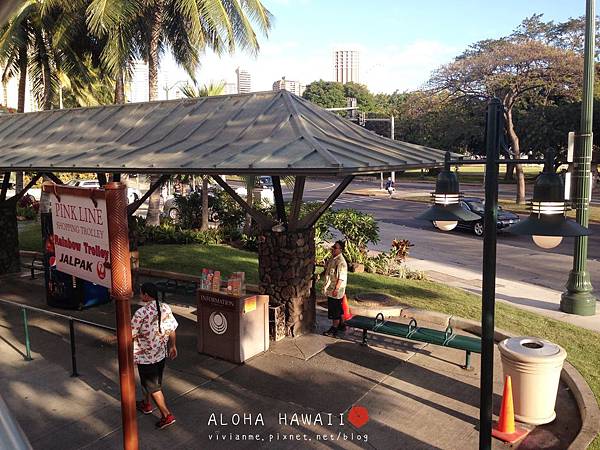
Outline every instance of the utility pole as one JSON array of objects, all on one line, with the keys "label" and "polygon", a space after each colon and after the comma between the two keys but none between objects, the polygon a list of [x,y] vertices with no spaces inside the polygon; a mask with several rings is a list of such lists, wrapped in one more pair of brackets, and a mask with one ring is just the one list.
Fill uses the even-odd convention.
[{"label": "utility pole", "polygon": [[[394,140],[395,138],[395,130],[394,132],[395,124],[394,117],[395,116],[391,115],[390,120],[390,139]],[[395,172],[391,172],[391,174],[392,182],[395,183]]]},{"label": "utility pole", "polygon": [[[588,228],[590,193],[591,195],[591,166],[593,135],[592,130],[593,108],[594,62],[595,16],[595,0],[586,0],[586,17],[584,59],[584,77],[580,132],[576,137],[574,162],[575,194],[573,199],[576,210],[576,222],[584,227]],[[594,315],[596,308],[596,299],[594,295],[589,272],[587,268],[588,236],[575,237],[573,265],[566,286],[567,291],[562,294],[560,306],[560,311],[585,316]]]}]

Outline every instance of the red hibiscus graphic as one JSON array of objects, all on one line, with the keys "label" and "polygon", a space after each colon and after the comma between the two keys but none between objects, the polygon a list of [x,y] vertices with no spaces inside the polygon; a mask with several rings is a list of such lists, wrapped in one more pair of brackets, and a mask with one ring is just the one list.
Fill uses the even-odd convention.
[{"label": "red hibiscus graphic", "polygon": [[348,414],[348,421],[357,428],[361,428],[363,426],[368,422],[369,418],[368,411],[366,407],[360,406],[353,406],[350,410]]}]

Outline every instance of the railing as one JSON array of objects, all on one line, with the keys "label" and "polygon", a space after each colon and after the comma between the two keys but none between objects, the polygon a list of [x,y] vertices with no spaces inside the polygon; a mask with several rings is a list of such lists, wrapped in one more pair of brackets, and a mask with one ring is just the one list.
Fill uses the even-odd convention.
[{"label": "railing", "polygon": [[32,360],[31,356],[31,352],[29,332],[28,317],[27,311],[34,311],[39,313],[69,321],[70,343],[71,353],[72,371],[71,376],[75,377],[79,376],[77,368],[75,333],[75,323],[79,323],[85,325],[101,329],[115,333],[116,329],[112,327],[96,323],[75,317],[54,312],[28,305],[3,299],[0,299],[0,304],[6,304],[21,309],[24,329],[25,341],[25,352],[24,359],[28,361]]}]

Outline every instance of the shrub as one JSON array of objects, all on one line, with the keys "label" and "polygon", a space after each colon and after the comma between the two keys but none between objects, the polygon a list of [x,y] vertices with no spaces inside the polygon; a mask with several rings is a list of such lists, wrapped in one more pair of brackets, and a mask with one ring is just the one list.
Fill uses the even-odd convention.
[{"label": "shrub", "polygon": [[240,239],[242,246],[243,249],[253,252],[257,252],[258,250],[258,240],[257,236],[253,235],[250,235],[242,234]]},{"label": "shrub", "polygon": [[153,227],[151,226],[146,227],[144,234],[146,242],[165,244],[182,244],[193,243],[206,245],[211,244],[218,244],[222,242],[222,236],[219,230],[212,229],[204,231],[183,229],[177,225],[163,224],[162,225]]},{"label": "shrub", "polygon": [[178,220],[179,225],[184,229],[192,229],[201,227],[202,217],[202,198],[201,194],[197,192],[194,192],[186,196],[184,196],[177,194],[174,196],[175,200],[174,201],[179,213]]},{"label": "shrub", "polygon": [[365,249],[361,249],[355,244],[351,241],[347,240],[345,244],[344,256],[346,260],[349,264],[364,264],[368,258]]},{"label": "shrub", "polygon": [[341,209],[334,211],[330,211],[325,214],[323,218],[325,222],[331,227],[337,230],[343,235],[345,240],[351,242],[361,249],[366,249],[368,243],[379,243],[379,228],[377,222],[371,214],[364,213],[353,209]]},{"label": "shrub", "polygon": [[225,234],[229,234],[232,230],[239,230],[243,223],[245,218],[245,213],[239,205],[224,191],[216,191],[214,197],[214,201],[213,210],[218,214],[221,227],[225,230]]},{"label": "shrub", "polygon": [[392,241],[392,249],[388,252],[382,252],[375,256],[367,257],[364,263],[365,267],[365,271],[398,278],[407,279],[422,280],[426,279],[425,273],[421,271],[409,269],[405,264],[403,264],[408,254],[408,248],[412,246],[410,241],[396,239]]},{"label": "shrub", "polygon": [[16,208],[18,217],[22,217],[26,220],[36,220],[39,210],[39,202],[32,196],[27,194],[22,197],[17,203],[17,207]]},{"label": "shrub", "polygon": [[25,207],[17,206],[16,211],[17,213],[17,217],[21,217],[25,219],[26,220],[35,220],[37,217],[37,212],[34,208],[30,207]]}]

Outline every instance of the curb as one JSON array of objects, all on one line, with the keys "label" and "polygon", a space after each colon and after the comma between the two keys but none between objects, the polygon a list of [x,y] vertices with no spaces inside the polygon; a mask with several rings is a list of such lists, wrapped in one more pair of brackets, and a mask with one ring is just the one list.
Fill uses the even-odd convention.
[{"label": "curb", "polygon": [[[585,450],[600,433],[600,408],[594,394],[586,381],[573,365],[565,361],[560,377],[571,391],[576,401],[581,419],[581,428],[574,440],[569,446],[568,450]],[[379,312],[384,312],[384,316],[393,317],[387,314],[387,309],[395,309],[401,312],[395,317],[413,318],[431,322],[445,327],[449,326],[481,336],[481,324],[475,321],[432,311],[423,310],[411,307],[387,308],[379,310],[375,308],[362,307],[354,309],[350,307],[351,311],[365,310],[369,310],[369,317],[373,317]],[[494,337],[495,343],[517,335],[495,328]]]}]

